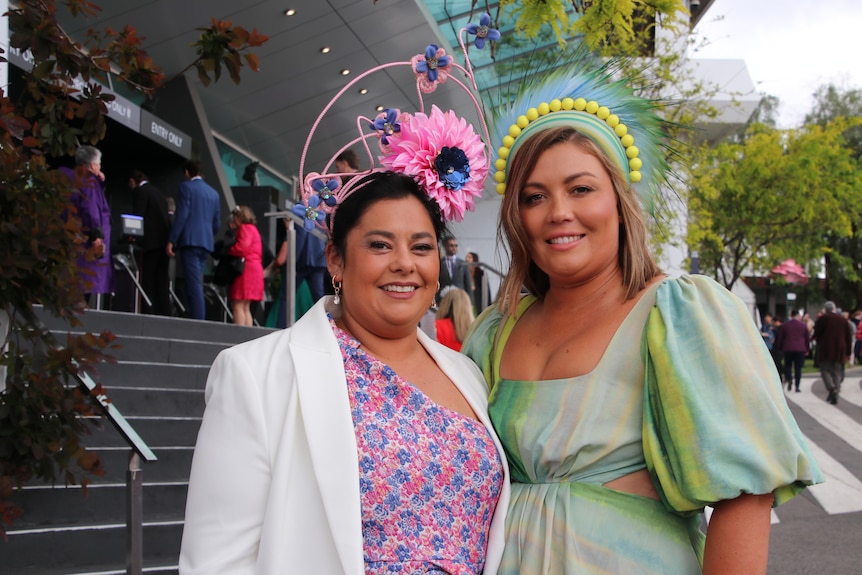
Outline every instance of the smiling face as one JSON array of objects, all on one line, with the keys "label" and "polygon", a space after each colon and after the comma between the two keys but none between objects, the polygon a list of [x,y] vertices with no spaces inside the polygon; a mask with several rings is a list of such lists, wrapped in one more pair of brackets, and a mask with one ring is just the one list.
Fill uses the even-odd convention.
[{"label": "smiling face", "polygon": [[548,275],[552,286],[556,284],[575,285],[609,273],[619,273],[619,247],[620,217],[615,189],[608,173],[598,158],[570,141],[552,146],[542,153],[520,192],[518,200],[521,221],[533,262]]},{"label": "smiling face", "polygon": [[418,322],[430,305],[436,292],[439,270],[439,261],[437,255],[437,235],[427,210],[414,196],[379,200],[368,208],[346,236],[344,253],[339,252],[331,242],[327,247],[327,260],[330,273],[335,280],[342,282],[342,320],[349,332],[362,343],[364,333],[387,339],[415,335]]}]

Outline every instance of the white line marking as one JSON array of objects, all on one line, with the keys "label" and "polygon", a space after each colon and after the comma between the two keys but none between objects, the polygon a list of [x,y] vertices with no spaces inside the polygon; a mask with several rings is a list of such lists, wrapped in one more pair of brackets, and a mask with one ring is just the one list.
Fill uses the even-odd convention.
[{"label": "white line marking", "polygon": [[857,478],[839,462],[807,437],[806,438],[810,449],[826,478],[827,482],[809,487],[809,489],[822,508],[830,515],[862,511],[862,482]]},{"label": "white line marking", "polygon": [[858,451],[862,452],[862,426],[849,416],[835,406],[831,405],[815,395],[812,390],[813,386],[817,379],[803,380],[801,387],[803,393],[785,392],[786,398],[803,409],[807,413],[816,420],[819,424],[835,434]]},{"label": "white line marking", "polygon": [[856,378],[846,378],[842,386],[838,402],[845,401],[858,407],[862,407],[862,387],[860,387],[860,380]]}]

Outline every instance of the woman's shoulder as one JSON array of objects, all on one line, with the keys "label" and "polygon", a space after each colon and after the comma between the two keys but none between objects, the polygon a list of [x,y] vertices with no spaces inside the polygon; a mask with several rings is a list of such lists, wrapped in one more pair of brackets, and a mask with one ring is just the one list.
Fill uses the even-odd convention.
[{"label": "woman's shoulder", "polygon": [[258,227],[254,224],[246,222],[241,224],[238,229],[238,233],[253,235],[259,235]]},{"label": "woman's shoulder", "polygon": [[475,337],[483,339],[490,333],[494,333],[500,325],[505,316],[504,312],[499,309],[498,305],[493,304],[480,313],[473,322],[465,340]]},{"label": "woman's shoulder", "polygon": [[461,352],[476,362],[489,379],[489,364],[490,353],[495,347],[496,342],[513,328],[518,318],[525,309],[535,302],[537,298],[531,295],[524,295],[520,299],[516,307],[515,313],[506,313],[495,303],[484,310],[473,323],[465,339]]},{"label": "woman's shoulder", "polygon": [[653,334],[664,333],[669,337],[674,336],[680,346],[686,338],[694,341],[708,332],[711,336],[733,338],[739,341],[750,339],[762,343],[762,338],[755,320],[755,310],[727,288],[709,277],[695,274],[687,274],[662,280],[656,291],[655,310],[650,316],[649,324],[654,328],[660,324],[664,327]]},{"label": "woman's shoulder", "polygon": [[289,345],[291,337],[291,328],[272,332],[253,339],[232,346],[218,353],[224,359],[232,362],[236,361],[246,363],[253,369],[266,363],[266,359],[280,355],[281,350],[286,349]]},{"label": "woman's shoulder", "polygon": [[742,300],[727,288],[708,276],[696,274],[683,274],[676,277],[666,277],[660,281],[656,291],[656,302],[660,307],[669,306],[686,308],[692,306],[709,308],[715,306],[721,307],[727,305],[733,305],[742,304]]},{"label": "woman's shoulder", "polygon": [[663,276],[657,282],[662,286],[680,286],[681,289],[692,289],[704,291],[715,290],[729,291],[725,287],[720,284],[714,279],[708,276],[699,274],[681,274],[677,276]]},{"label": "woman's shoulder", "polygon": [[332,349],[335,340],[334,335],[330,338],[325,337],[332,334],[328,321],[325,308],[321,305],[315,305],[302,316],[293,326],[286,329],[279,329],[251,340],[237,344],[222,351],[219,355],[226,355],[240,359],[248,363],[253,367],[267,363],[265,359],[271,356],[290,356],[288,349],[293,343],[298,343],[307,348],[310,347]]}]

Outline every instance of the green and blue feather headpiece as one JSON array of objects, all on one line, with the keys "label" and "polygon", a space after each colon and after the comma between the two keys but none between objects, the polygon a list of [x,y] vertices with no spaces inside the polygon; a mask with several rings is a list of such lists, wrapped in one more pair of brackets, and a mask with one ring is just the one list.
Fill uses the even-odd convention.
[{"label": "green and blue feather headpiece", "polygon": [[622,172],[637,194],[645,211],[653,212],[656,197],[669,174],[666,121],[656,113],[659,106],[658,102],[637,96],[624,79],[619,79],[618,61],[610,61],[603,64],[584,50],[577,50],[571,59],[551,72],[537,74],[522,82],[515,97],[504,96],[501,104],[492,108],[493,142],[498,145],[495,177],[497,193],[506,194],[509,162],[517,155],[521,145],[532,135],[549,128],[570,127],[593,140]]}]

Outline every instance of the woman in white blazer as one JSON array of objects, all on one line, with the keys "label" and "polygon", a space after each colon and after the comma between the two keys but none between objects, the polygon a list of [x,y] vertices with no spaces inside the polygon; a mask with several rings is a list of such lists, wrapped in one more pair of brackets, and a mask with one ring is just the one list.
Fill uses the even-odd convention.
[{"label": "woman in white blazer", "polygon": [[[368,477],[360,466],[360,448],[365,462],[369,444],[357,439],[357,406],[351,404],[356,383],[347,373],[344,341],[353,339],[370,360],[382,362],[455,420],[472,425],[488,439],[487,460],[499,479],[493,492],[500,500],[486,502],[487,522],[476,516],[468,520],[481,546],[486,544],[483,573],[495,573],[502,553],[504,520],[509,496],[509,481],[504,454],[487,417],[487,389],[479,369],[467,358],[429,339],[416,326],[435,295],[439,269],[436,245],[444,226],[438,207],[427,198],[412,178],[397,174],[376,172],[366,177],[338,207],[326,258],[337,296],[322,299],[292,328],[234,347],[219,354],[211,370],[206,389],[207,405],[195,452],[190,482],[180,563],[181,575],[255,574],[264,575],[289,573],[358,575],[385,571],[385,559],[370,561],[366,529],[375,512],[364,507]],[[446,505],[450,485],[441,486],[435,477],[434,505]],[[420,550],[414,559],[427,562],[421,567],[435,573],[434,552]],[[441,529],[441,538],[453,538],[443,526],[428,522],[422,529]],[[422,452],[425,440],[412,445],[421,457],[431,457],[433,449]],[[472,570],[465,568],[458,573],[481,572],[481,563]]]}]

